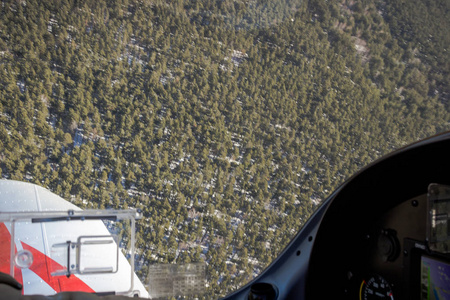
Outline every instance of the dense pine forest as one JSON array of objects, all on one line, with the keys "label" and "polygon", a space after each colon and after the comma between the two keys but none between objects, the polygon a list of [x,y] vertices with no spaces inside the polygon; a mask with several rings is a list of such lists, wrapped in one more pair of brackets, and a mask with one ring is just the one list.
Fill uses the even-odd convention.
[{"label": "dense pine forest", "polygon": [[232,0],[156,0],[80,1],[2,0],[0,10],[0,168],[1,178],[33,182],[44,187],[83,208],[140,208],[145,216],[137,225],[137,274],[145,281],[149,264],[203,262],[207,264],[207,298],[216,298],[234,290],[258,274],[279,254],[324,198],[356,171],[382,155],[416,140],[450,129],[449,76],[450,2],[443,0],[298,1]]}]

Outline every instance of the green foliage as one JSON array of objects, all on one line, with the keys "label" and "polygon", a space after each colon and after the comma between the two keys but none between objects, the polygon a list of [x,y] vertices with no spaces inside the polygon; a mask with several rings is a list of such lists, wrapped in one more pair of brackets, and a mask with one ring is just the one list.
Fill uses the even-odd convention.
[{"label": "green foliage", "polygon": [[137,247],[145,265],[137,273],[145,280],[146,264],[162,262],[173,263],[207,261],[208,297],[216,298],[241,286],[269,264],[287,244],[322,199],[353,173],[376,158],[410,142],[449,129],[448,78],[448,33],[436,23],[449,21],[439,1],[426,10],[426,21],[433,33],[416,18],[410,19],[409,11],[418,12],[412,3],[401,9],[398,2],[365,1],[352,5],[342,2],[316,0],[301,4],[295,1],[3,1],[0,13],[0,169],[2,178],[33,181],[84,208],[141,208],[145,218],[137,224]]}]

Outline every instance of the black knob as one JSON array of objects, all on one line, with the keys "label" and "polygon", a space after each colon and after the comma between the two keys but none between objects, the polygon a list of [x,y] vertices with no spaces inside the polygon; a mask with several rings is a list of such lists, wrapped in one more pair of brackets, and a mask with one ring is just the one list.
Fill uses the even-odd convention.
[{"label": "black knob", "polygon": [[272,300],[276,299],[276,291],[273,285],[268,283],[256,283],[251,286],[251,289],[248,298],[250,300]]},{"label": "black knob", "polygon": [[382,230],[378,238],[377,246],[379,255],[382,257],[383,261],[395,261],[399,255],[400,251],[400,244],[397,237],[396,231],[391,229]]}]

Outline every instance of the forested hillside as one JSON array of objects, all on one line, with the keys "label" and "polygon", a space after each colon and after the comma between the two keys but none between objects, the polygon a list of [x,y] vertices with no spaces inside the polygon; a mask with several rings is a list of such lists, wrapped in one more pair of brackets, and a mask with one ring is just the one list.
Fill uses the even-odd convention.
[{"label": "forested hillside", "polygon": [[435,0],[422,21],[409,17],[421,13],[416,9],[430,1],[416,0],[418,5],[400,5],[400,1],[263,1],[165,0],[77,1],[2,0],[0,11],[0,169],[2,178],[30,181],[47,188],[83,208],[139,208],[145,213],[137,228],[138,275],[145,280],[149,264],[205,261],[207,265],[208,298],[226,294],[245,283],[267,266],[287,244],[324,198],[356,171],[382,155],[413,141],[450,129],[448,1]]}]

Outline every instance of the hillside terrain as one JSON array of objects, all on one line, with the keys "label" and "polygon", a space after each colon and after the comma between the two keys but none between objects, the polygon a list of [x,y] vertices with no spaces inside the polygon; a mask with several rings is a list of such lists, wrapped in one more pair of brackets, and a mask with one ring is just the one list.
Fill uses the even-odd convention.
[{"label": "hillside terrain", "polygon": [[450,129],[449,80],[449,1],[414,0],[405,6],[401,0],[332,1],[196,0],[42,1],[34,0],[10,1],[2,0],[0,10],[0,168],[2,178],[29,181],[47,188],[82,208],[140,208],[145,216],[137,225],[137,274],[145,281],[149,264],[205,261],[207,265],[207,298],[221,296],[234,290],[258,274],[278,255],[325,197],[355,172],[375,159],[411,142]]}]

